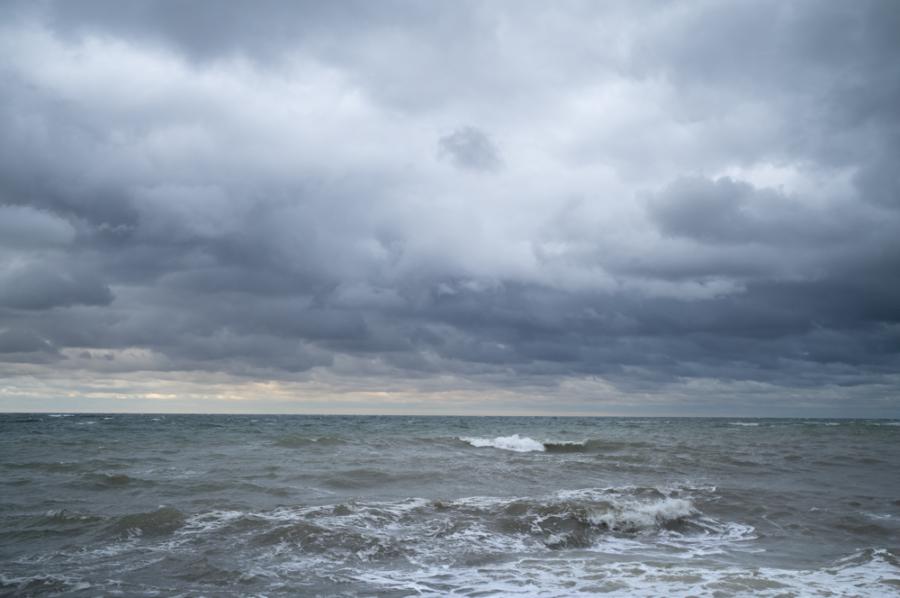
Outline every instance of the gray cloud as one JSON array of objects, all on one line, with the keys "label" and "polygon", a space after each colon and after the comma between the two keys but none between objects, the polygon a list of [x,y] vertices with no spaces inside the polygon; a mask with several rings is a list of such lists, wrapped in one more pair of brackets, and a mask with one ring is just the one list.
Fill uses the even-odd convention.
[{"label": "gray cloud", "polygon": [[154,379],[206,375],[335,389],[377,390],[401,383],[412,393],[507,392],[589,410],[611,392],[639,413],[668,400],[692,404],[684,388],[730,389],[704,404],[712,413],[750,402],[764,386],[768,407],[782,395],[824,396],[841,413],[898,413],[895,374],[900,366],[900,257],[897,162],[900,157],[897,8],[891,1],[828,6],[810,2],[523,4],[320,3],[264,2],[252,7],[197,1],[188,11],[170,2],[44,2],[6,2],[0,11],[0,360],[8,379],[45,380],[103,372]]},{"label": "gray cloud", "polygon": [[29,208],[25,206],[8,206],[0,206],[0,243],[7,247],[26,249],[59,246],[64,246],[68,244],[74,239],[75,233],[74,228],[66,221],[57,217],[50,213]]},{"label": "gray cloud", "polygon": [[0,274],[0,307],[4,307],[31,310],[39,310],[76,305],[92,305],[101,306],[108,305],[112,300],[112,293],[106,285],[90,272],[75,272],[57,271],[55,267],[42,264],[33,267],[15,268]]},{"label": "gray cloud", "polygon": [[484,132],[474,127],[469,126],[460,128],[438,140],[438,155],[449,160],[459,168],[487,172],[498,170],[502,164],[498,151],[491,139]]},{"label": "gray cloud", "polygon": [[0,353],[5,354],[5,360],[11,360],[11,355],[27,353],[53,353],[53,346],[45,340],[30,332],[16,329],[8,329],[0,332]]},{"label": "gray cloud", "polygon": [[655,197],[650,203],[650,216],[662,233],[692,239],[705,244],[746,244],[755,243],[778,247],[783,246],[809,245],[821,247],[853,241],[863,227],[874,223],[865,221],[865,216],[842,206],[824,208],[805,205],[797,199],[772,189],[756,189],[751,185],[724,177],[714,181],[700,178],[676,180]]}]

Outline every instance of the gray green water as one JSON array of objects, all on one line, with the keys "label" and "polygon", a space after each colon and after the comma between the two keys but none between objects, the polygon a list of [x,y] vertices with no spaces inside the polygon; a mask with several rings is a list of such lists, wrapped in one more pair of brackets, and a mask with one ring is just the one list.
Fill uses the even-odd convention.
[{"label": "gray green water", "polygon": [[611,596],[900,596],[900,421],[583,418],[526,418],[5,414],[0,423],[0,595],[267,596],[567,596],[596,593]]}]

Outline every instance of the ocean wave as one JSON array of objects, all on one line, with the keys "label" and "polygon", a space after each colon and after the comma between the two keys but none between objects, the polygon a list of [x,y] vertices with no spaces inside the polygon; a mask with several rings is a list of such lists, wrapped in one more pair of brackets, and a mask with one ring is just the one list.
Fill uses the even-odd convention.
[{"label": "ocean wave", "polygon": [[[591,548],[608,541],[611,536],[628,537],[664,534],[673,538],[700,535],[706,538],[730,536],[737,540],[732,528],[702,514],[691,497],[683,492],[650,488],[631,488],[627,489],[591,489],[561,492],[540,498],[515,498],[475,497],[435,503],[437,508],[454,512],[454,516],[478,520],[490,529],[536,541],[551,549],[570,548]],[[753,528],[746,526],[741,537],[751,537]]]},{"label": "ocean wave", "polygon": [[549,440],[539,441],[529,437],[513,433],[513,435],[490,438],[486,437],[458,437],[457,440],[464,442],[475,448],[493,448],[516,452],[578,453],[583,452],[613,452],[637,448],[643,448],[649,445],[642,442],[625,442],[606,440],[592,439],[576,441],[570,440]]},{"label": "ocean wave", "polygon": [[173,533],[185,524],[186,518],[182,512],[173,507],[162,506],[153,511],[129,514],[116,518],[109,527],[109,531],[116,537],[155,536],[166,535]]},{"label": "ocean wave", "polygon": [[572,548],[623,551],[623,543],[650,535],[657,541],[663,538],[670,547],[686,550],[699,542],[738,542],[752,537],[753,528],[715,520],[702,514],[692,495],[702,490],[642,488],[563,490],[541,497],[501,497],[479,496],[447,500],[410,499],[382,502],[356,502],[304,507],[281,507],[272,511],[247,513],[225,511],[194,516],[181,526],[176,535],[189,536],[212,534],[239,535],[255,546],[291,545],[316,553],[344,554],[343,558],[387,559],[402,556],[421,558],[465,552],[492,554],[508,552],[527,552]]},{"label": "ocean wave", "polygon": [[644,530],[662,528],[669,524],[682,521],[698,512],[693,503],[689,500],[681,498],[663,498],[654,501],[640,502],[612,505],[607,509],[592,512],[588,519],[591,524],[604,526],[608,529],[616,531],[633,532]]},{"label": "ocean wave", "polygon": [[349,558],[367,562],[400,557],[410,553],[407,543],[400,539],[387,534],[374,534],[365,528],[359,529],[344,527],[333,527],[306,520],[299,520],[278,526],[253,537],[254,543],[264,546],[273,545],[291,545],[300,547],[307,553],[329,554],[333,558],[344,560]]},{"label": "ocean wave", "polygon": [[[0,592],[4,595],[18,595],[22,596],[43,595],[57,595],[65,593],[82,592],[91,588],[93,584],[72,576],[48,574],[39,574],[31,576],[11,576],[0,572]],[[9,594],[4,590],[10,590]]]},{"label": "ocean wave", "polygon": [[144,479],[131,476],[121,473],[85,473],[80,476],[80,479],[73,481],[73,485],[87,488],[99,491],[112,491],[135,487],[155,487],[157,483],[151,480]]},{"label": "ocean wave", "polygon": [[35,514],[17,518],[14,524],[8,525],[5,531],[6,538],[13,542],[26,542],[30,540],[46,540],[55,537],[77,536],[93,529],[105,520],[101,516],[76,512],[65,509],[51,509],[41,514]]},{"label": "ocean wave", "polygon": [[459,440],[467,443],[476,448],[483,448],[488,447],[517,452],[542,452],[546,450],[545,444],[529,437],[516,434],[510,436],[490,438],[470,437],[460,437]]},{"label": "ocean wave", "polygon": [[44,524],[61,525],[79,524],[97,522],[103,519],[96,515],[71,511],[67,509],[50,509],[37,519],[36,523]]},{"label": "ocean wave", "polygon": [[[498,581],[485,578],[511,560],[525,559],[533,563],[566,551],[561,563],[588,553],[606,555],[602,559],[628,560],[661,550],[677,558],[716,553],[725,546],[734,548],[753,536],[753,529],[734,521],[720,521],[703,512],[704,506],[717,497],[716,488],[681,486],[666,487],[636,486],[564,490],[536,496],[474,496],[448,499],[410,498],[395,500],[351,500],[329,504],[282,506],[269,509],[216,509],[187,514],[171,506],[91,522],[108,542],[89,546],[85,555],[104,559],[150,553],[169,559],[155,566],[172,570],[183,559],[186,571],[207,571],[205,561],[196,552],[206,546],[225,546],[247,560],[247,568],[274,582],[302,579],[348,582],[358,576],[384,576],[385,588],[399,581],[401,573],[443,567],[448,576],[472,576],[467,581],[461,577],[442,585],[438,576],[421,580],[424,595],[468,594],[467,588]],[[46,516],[65,524],[82,516],[76,513],[52,512]],[[543,591],[550,588],[536,583],[528,586],[532,595],[569,595]],[[234,580],[234,576],[215,567],[209,569],[212,578]]]},{"label": "ocean wave", "polygon": [[599,446],[599,444],[592,441],[545,441],[543,444],[547,452],[560,453],[569,453],[584,452],[590,448]]}]

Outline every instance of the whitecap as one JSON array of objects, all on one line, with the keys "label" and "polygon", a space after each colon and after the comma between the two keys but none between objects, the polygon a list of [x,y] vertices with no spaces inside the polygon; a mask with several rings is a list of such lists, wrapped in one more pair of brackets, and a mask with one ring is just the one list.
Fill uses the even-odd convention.
[{"label": "whitecap", "polygon": [[641,502],[627,502],[620,504],[613,504],[613,509],[591,513],[589,519],[593,525],[605,525],[609,530],[622,531],[632,531],[650,529],[655,529],[664,524],[686,518],[698,512],[690,500],[679,498],[666,498],[655,501]]},{"label": "whitecap", "polygon": [[510,436],[490,438],[466,437],[462,437],[459,439],[477,448],[489,447],[517,452],[544,452],[546,448],[543,443],[526,436],[521,436],[517,433]]}]

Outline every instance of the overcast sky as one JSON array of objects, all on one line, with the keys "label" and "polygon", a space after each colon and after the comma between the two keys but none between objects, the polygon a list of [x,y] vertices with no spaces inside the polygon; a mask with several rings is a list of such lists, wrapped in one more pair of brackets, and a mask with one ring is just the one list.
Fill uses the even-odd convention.
[{"label": "overcast sky", "polygon": [[502,2],[96,1],[0,1],[0,410],[77,410],[706,415],[900,416],[900,3],[893,1]]}]

